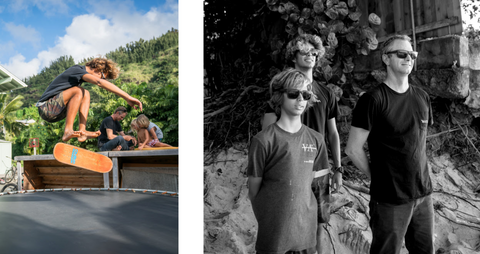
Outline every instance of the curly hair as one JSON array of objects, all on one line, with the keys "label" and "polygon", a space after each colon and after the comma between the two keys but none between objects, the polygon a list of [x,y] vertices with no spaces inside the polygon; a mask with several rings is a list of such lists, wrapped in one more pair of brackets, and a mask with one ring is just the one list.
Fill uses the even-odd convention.
[{"label": "curly hair", "polygon": [[321,38],[319,36],[310,34],[303,34],[305,35],[300,35],[296,37],[289,42],[286,47],[285,58],[287,65],[292,65],[292,61],[295,59],[296,55],[297,52],[301,50],[305,50],[306,44],[307,43],[308,43],[312,44],[314,48],[318,51],[319,54],[318,57],[322,57],[325,53],[325,48],[323,47]]},{"label": "curly hair", "polygon": [[[269,90],[271,97],[269,102],[270,106],[274,109],[276,115],[280,116],[281,111],[281,107],[283,103],[283,94],[284,89],[288,89],[297,88],[304,85],[305,82],[310,82],[310,80],[300,71],[293,68],[288,68],[283,71],[275,75],[272,79]],[[313,103],[318,101],[314,93],[312,93],[312,88],[311,84],[307,85],[307,90],[312,94],[311,98],[307,101],[307,105],[304,111],[314,104]]]},{"label": "curly hair", "polygon": [[148,128],[148,127],[150,123],[149,119],[144,114],[140,114],[137,118],[137,123],[140,128]]},{"label": "curly hair", "polygon": [[87,66],[93,69],[95,69],[99,71],[104,73],[106,79],[116,79],[118,76],[120,71],[119,70],[116,63],[112,60],[104,58],[95,58],[85,64]]}]

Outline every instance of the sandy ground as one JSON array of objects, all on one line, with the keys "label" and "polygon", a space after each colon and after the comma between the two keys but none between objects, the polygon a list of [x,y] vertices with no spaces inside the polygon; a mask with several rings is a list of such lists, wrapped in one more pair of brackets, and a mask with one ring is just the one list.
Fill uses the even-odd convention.
[{"label": "sandy ground", "polygon": [[[204,166],[204,253],[254,253],[257,225],[248,197],[246,169],[247,165],[247,151],[244,144],[219,154],[213,163]],[[447,155],[430,158],[429,165],[434,191],[433,195],[435,212],[435,244],[436,254],[448,253],[455,254],[463,254],[480,253],[480,198],[479,194],[480,172],[480,163],[475,163],[458,167],[453,164],[451,158]],[[346,186],[338,193],[332,195],[332,213],[331,220],[325,229],[326,233],[322,243],[325,253],[340,254],[369,253],[371,238],[371,231],[368,225],[368,204],[370,197],[364,190],[363,183],[348,181]],[[407,250],[403,248],[401,254],[407,254]]]}]

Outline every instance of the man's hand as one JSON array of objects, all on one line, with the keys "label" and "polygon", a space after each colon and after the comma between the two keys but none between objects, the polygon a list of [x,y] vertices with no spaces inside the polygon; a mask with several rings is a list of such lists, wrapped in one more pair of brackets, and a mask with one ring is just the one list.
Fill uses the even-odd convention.
[{"label": "man's hand", "polygon": [[134,147],[137,143],[137,139],[136,141],[135,137],[127,135],[123,136],[126,142],[127,141],[132,141],[134,145]]},{"label": "man's hand", "polygon": [[342,173],[338,172],[335,172],[332,178],[332,187],[333,189],[332,194],[339,192],[343,184]]},{"label": "man's hand", "polygon": [[126,100],[129,105],[135,109],[137,109],[137,105],[139,107],[140,111],[143,111],[142,103],[137,99],[131,96]]}]

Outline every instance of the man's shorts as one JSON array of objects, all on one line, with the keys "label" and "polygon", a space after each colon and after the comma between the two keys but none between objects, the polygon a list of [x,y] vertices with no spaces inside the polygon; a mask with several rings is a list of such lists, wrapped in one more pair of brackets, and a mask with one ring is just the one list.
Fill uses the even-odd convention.
[{"label": "man's shorts", "polygon": [[42,105],[38,107],[38,111],[41,118],[46,121],[52,123],[65,119],[67,112],[67,107],[64,102],[63,97],[63,92],[61,92],[61,93],[51,98]]},{"label": "man's shorts", "polygon": [[317,218],[318,223],[325,223],[329,222],[330,218],[330,191],[329,174],[325,175],[314,179],[312,183],[312,190],[317,200],[318,209],[318,213]]}]

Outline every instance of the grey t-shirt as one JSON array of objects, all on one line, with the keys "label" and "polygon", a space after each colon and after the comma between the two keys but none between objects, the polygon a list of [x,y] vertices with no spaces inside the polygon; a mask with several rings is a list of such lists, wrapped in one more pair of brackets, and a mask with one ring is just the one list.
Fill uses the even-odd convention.
[{"label": "grey t-shirt", "polygon": [[150,122],[149,126],[147,128],[148,131],[152,130],[150,129],[154,127],[156,128],[155,133],[156,134],[158,139],[161,140],[163,137],[163,132],[161,130],[155,123],[151,122]]},{"label": "grey t-shirt", "polygon": [[255,251],[269,253],[284,253],[288,251],[298,251],[312,248],[316,246],[317,212],[317,202],[312,192],[311,185],[313,178],[313,172],[329,168],[326,148],[323,135],[303,125],[297,133],[290,133],[283,130],[275,123],[253,137],[248,155],[248,176],[262,177],[262,182],[259,191],[252,204],[253,210],[258,223],[258,233]]}]

